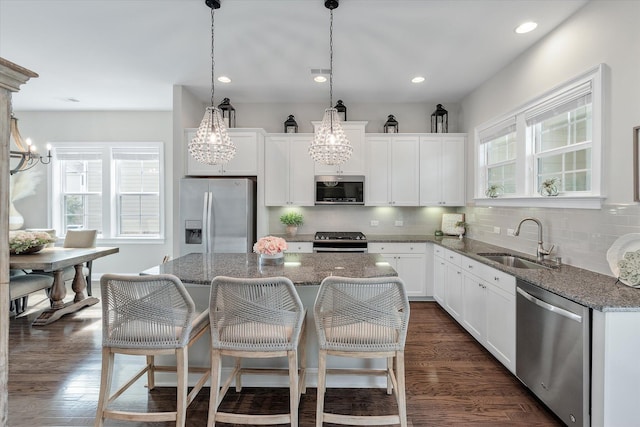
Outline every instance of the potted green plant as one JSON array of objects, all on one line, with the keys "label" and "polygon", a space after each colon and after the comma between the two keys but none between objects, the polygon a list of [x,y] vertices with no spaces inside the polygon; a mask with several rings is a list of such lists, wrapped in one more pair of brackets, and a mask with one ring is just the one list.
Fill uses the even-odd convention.
[{"label": "potted green plant", "polygon": [[503,190],[502,186],[498,184],[490,184],[485,192],[486,197],[495,198],[501,195]]},{"label": "potted green plant", "polygon": [[280,220],[286,227],[286,232],[290,237],[294,237],[296,234],[299,226],[303,225],[303,214],[296,212],[289,212],[280,216]]},{"label": "potted green plant", "polygon": [[465,221],[457,221],[455,224],[455,232],[458,233],[460,239],[462,239],[468,225]]},{"label": "potted green plant", "polygon": [[557,196],[559,192],[558,193],[558,189],[559,179],[555,177],[549,178],[544,180],[541,184],[540,189],[540,194],[544,196]]}]

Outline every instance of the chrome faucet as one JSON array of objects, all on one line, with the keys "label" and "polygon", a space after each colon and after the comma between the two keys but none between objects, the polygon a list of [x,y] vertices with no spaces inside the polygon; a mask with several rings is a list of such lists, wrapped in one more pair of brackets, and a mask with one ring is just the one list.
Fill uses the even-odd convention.
[{"label": "chrome faucet", "polygon": [[554,247],[553,244],[548,250],[544,249],[542,237],[543,231],[542,223],[536,218],[528,217],[521,220],[513,234],[514,236],[518,236],[520,232],[521,225],[526,221],[532,221],[536,223],[538,227],[538,234],[537,257],[537,261],[543,261],[544,257],[545,256],[550,254]]}]

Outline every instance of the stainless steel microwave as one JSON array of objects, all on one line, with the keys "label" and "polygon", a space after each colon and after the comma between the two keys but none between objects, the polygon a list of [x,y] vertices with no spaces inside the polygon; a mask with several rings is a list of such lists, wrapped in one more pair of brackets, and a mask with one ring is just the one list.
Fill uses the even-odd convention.
[{"label": "stainless steel microwave", "polygon": [[364,205],[364,187],[365,177],[360,175],[336,175],[323,175],[315,177],[315,205],[322,205],[335,204],[346,205]]}]

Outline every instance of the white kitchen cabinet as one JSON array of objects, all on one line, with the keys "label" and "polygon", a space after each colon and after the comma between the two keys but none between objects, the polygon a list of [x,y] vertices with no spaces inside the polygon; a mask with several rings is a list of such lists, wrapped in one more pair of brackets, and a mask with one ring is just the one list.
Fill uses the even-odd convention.
[{"label": "white kitchen cabinet", "polygon": [[463,291],[463,306],[462,325],[477,341],[482,342],[486,335],[486,286],[484,281],[470,274],[464,274]]},{"label": "white kitchen cabinet", "polygon": [[480,343],[511,371],[515,374],[515,306],[515,277],[482,263],[435,244],[434,251],[434,299]]},{"label": "white kitchen cabinet", "polygon": [[194,159],[188,152],[188,144],[195,135],[197,129],[187,129],[185,132],[185,140],[184,144],[186,152],[186,175],[191,176],[258,176],[259,154],[259,144],[264,143],[264,134],[262,130],[258,129],[229,129],[229,134],[236,147],[236,154],[227,164],[211,165],[201,163]]},{"label": "white kitchen cabinet", "polygon": [[313,160],[308,154],[308,147],[312,136],[309,134],[305,135],[291,134],[275,135],[271,134],[265,142],[265,206],[314,206],[314,183]]},{"label": "white kitchen cabinet", "polygon": [[287,243],[289,248],[285,251],[288,253],[312,253],[313,251],[313,243],[311,242],[302,242],[288,241]]},{"label": "white kitchen cabinet", "polygon": [[385,136],[368,136],[366,140],[366,164],[367,168],[365,190],[365,205],[370,206],[419,206],[419,148],[419,136],[405,136],[401,134]]},{"label": "white kitchen cabinet", "polygon": [[382,255],[398,273],[398,275],[404,282],[409,297],[423,297],[427,296],[427,291],[426,270],[425,266],[426,260],[426,243],[368,243],[368,253],[378,253]]},{"label": "white kitchen cabinet", "polygon": [[515,277],[469,258],[461,256],[460,263],[464,272],[463,305],[463,318],[462,325],[489,351],[512,372],[515,372]]},{"label": "white kitchen cabinet", "polygon": [[458,323],[462,323],[463,309],[463,274],[460,266],[451,262],[447,261],[445,267],[445,296],[444,300],[445,304],[444,308]]},{"label": "white kitchen cabinet", "polygon": [[446,261],[444,258],[444,250],[440,245],[435,245],[434,250],[433,275],[433,296],[437,303],[438,302],[441,307],[445,306],[444,300],[445,294],[444,295],[446,267]]},{"label": "white kitchen cabinet", "polygon": [[[345,134],[353,149],[350,159],[341,165],[326,165],[318,163],[314,164],[315,175],[365,175],[365,128],[368,121],[347,121],[341,123]],[[314,126],[314,131],[322,122],[312,122]]]},{"label": "white kitchen cabinet", "polygon": [[465,154],[466,134],[448,134],[447,136],[433,135],[420,137],[420,206],[465,206]]}]

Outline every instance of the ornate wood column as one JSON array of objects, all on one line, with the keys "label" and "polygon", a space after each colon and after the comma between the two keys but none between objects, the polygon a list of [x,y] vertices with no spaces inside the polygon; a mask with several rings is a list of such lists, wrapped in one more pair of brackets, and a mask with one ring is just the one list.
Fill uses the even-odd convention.
[{"label": "ornate wood column", "polygon": [[0,426],[8,426],[8,363],[9,299],[9,269],[8,226],[10,161],[9,153],[10,121],[12,92],[17,92],[20,85],[26,83],[30,78],[39,77],[36,73],[0,58]]}]

